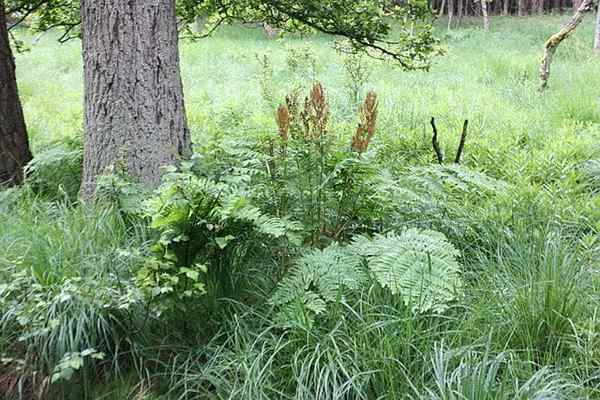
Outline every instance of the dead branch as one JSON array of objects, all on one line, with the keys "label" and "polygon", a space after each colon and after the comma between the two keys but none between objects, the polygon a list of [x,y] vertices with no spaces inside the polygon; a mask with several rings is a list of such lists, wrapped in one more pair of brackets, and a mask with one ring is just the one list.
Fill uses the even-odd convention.
[{"label": "dead branch", "polygon": [[431,119],[431,124],[433,131],[432,144],[439,164],[443,164],[444,160],[444,157],[438,142],[438,133],[437,128],[435,124],[435,119],[433,116]]},{"label": "dead branch", "polygon": [[460,141],[456,156],[455,161],[456,164],[460,164],[462,155],[464,148],[466,140],[469,121],[465,119],[464,123]]}]

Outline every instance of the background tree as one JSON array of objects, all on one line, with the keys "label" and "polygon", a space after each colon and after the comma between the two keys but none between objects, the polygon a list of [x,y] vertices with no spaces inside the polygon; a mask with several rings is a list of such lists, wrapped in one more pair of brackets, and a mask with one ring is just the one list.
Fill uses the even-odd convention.
[{"label": "background tree", "polygon": [[31,159],[25,122],[17,87],[14,57],[11,49],[6,17],[6,6],[3,0],[0,0],[0,185],[15,185],[21,183],[23,179],[23,168]]},{"label": "background tree", "polygon": [[563,25],[559,31],[553,35],[545,42],[544,53],[539,72],[540,83],[538,89],[540,93],[543,93],[547,87],[550,74],[551,65],[555,51],[562,41],[570,36],[576,29],[583,20],[585,12],[589,11],[594,1],[592,0],[583,0],[576,12],[565,25]]},{"label": "background tree", "polygon": [[596,22],[595,37],[594,48],[599,55],[600,53],[600,3],[599,1],[597,8],[597,17]]},{"label": "background tree", "polygon": [[488,1],[486,0],[481,0],[482,13],[484,30],[487,32],[491,31],[490,30],[490,19],[488,11]]}]

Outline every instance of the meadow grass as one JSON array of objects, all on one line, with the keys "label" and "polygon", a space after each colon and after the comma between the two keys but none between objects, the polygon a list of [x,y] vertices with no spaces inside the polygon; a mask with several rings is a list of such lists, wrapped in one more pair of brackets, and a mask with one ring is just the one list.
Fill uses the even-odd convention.
[{"label": "meadow grass", "polygon": [[[362,89],[378,92],[380,116],[374,145],[376,169],[388,168],[393,174],[392,184],[400,185],[413,168],[433,163],[429,119],[436,116],[443,149],[450,155],[457,146],[463,119],[471,121],[463,164],[506,183],[505,189],[489,195],[450,188],[440,199],[428,192],[430,209],[403,210],[388,220],[386,230],[400,230],[411,224],[442,231],[460,252],[464,287],[460,298],[444,313],[418,313],[377,284],[338,298],[313,325],[281,329],[267,300],[273,289],[272,259],[242,265],[239,274],[256,286],[253,298],[218,299],[219,315],[200,314],[151,317],[135,294],[135,273],[155,234],[114,207],[85,208],[73,202],[73,190],[53,190],[48,182],[71,182],[78,169],[56,166],[20,191],[0,192],[0,298],[12,299],[6,307],[22,319],[7,314],[1,317],[0,354],[10,352],[19,335],[28,332],[26,361],[48,373],[66,353],[96,346],[110,353],[100,366],[104,379],[97,380],[79,376],[71,386],[85,386],[71,398],[125,399],[262,399],[600,399],[599,243],[600,219],[599,174],[594,166],[600,157],[600,59],[592,51],[593,26],[589,20],[558,50],[548,93],[537,95],[537,70],[543,42],[566,17],[551,16],[526,18],[492,18],[492,32],[486,34],[474,19],[449,32],[440,20],[437,31],[445,51],[427,72],[404,72],[390,64],[361,60],[372,73]],[[276,136],[275,108],[296,85],[309,86],[313,78],[323,82],[332,111],[332,134],[348,145],[358,118],[341,56],[333,50],[331,38],[290,36],[271,41],[258,29],[229,25],[208,40],[181,42],[182,68],[188,117],[197,153],[203,156],[228,139],[262,140]],[[80,42],[58,45],[52,33],[36,38],[26,36],[32,51],[17,56],[19,84],[34,153],[41,154],[57,142],[77,144],[82,130],[82,75]],[[7,292],[12,290],[25,306],[21,308]],[[62,386],[54,397],[67,396]]]}]

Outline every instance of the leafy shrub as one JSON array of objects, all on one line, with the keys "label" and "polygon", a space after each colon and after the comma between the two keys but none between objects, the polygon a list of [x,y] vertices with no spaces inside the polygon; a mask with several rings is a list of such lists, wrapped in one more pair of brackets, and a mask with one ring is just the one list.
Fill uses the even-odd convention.
[{"label": "leafy shrub", "polygon": [[292,326],[297,323],[301,326],[309,327],[313,324],[315,316],[327,311],[327,305],[339,301],[351,290],[359,290],[364,284],[366,280],[365,272],[362,266],[360,257],[349,252],[347,248],[343,248],[335,243],[323,250],[311,250],[297,261],[293,269],[280,282],[274,296],[270,299],[270,303],[281,308],[278,318],[282,326]]},{"label": "leafy shrub", "polygon": [[0,284],[0,328],[12,343],[8,353],[2,355],[9,360],[19,360],[22,365],[20,376],[22,383],[36,375],[38,380],[48,380],[41,387],[43,391],[67,389],[54,385],[70,380],[75,372],[84,373],[78,375],[81,385],[86,386],[92,383],[84,378],[98,366],[98,361],[103,358],[102,352],[107,352],[117,365],[121,355],[131,344],[129,335],[139,329],[132,320],[143,314],[144,305],[139,293],[131,282],[98,280],[79,278],[66,279],[51,285],[45,285],[36,280],[32,273],[20,267],[14,266],[0,269],[0,276],[5,283]]},{"label": "leafy shrub", "polygon": [[270,240],[275,246],[277,240],[296,241],[297,224],[290,221],[265,215],[256,207],[252,206],[243,190],[243,185],[221,182],[199,177],[191,172],[192,163],[183,166],[179,173],[173,168],[165,176],[162,184],[145,203],[141,214],[150,221],[150,228],[156,231],[159,235],[152,249],[152,254],[138,274],[139,283],[146,293],[163,307],[185,307],[186,298],[198,297],[207,293],[213,298],[224,293],[231,296],[235,289],[230,286],[232,268],[242,263],[250,250]]}]

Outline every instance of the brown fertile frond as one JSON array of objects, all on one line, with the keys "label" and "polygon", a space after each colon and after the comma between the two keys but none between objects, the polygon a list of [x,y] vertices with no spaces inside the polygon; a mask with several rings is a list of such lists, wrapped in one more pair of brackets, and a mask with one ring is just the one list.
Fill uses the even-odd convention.
[{"label": "brown fertile frond", "polygon": [[329,117],[329,108],[323,87],[321,83],[317,82],[313,86],[308,97],[305,100],[304,110],[301,115],[305,126],[306,135],[308,139],[320,139],[326,134]]},{"label": "brown fertile frond", "polygon": [[287,144],[289,131],[291,123],[290,112],[286,106],[280,105],[277,111],[277,123],[279,130],[279,134],[282,140]]},{"label": "brown fertile frond", "polygon": [[352,139],[352,149],[360,153],[362,153],[366,151],[375,133],[378,111],[378,105],[377,96],[374,91],[369,91],[365,100],[359,111],[360,115],[360,121],[356,132]]}]

